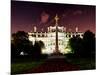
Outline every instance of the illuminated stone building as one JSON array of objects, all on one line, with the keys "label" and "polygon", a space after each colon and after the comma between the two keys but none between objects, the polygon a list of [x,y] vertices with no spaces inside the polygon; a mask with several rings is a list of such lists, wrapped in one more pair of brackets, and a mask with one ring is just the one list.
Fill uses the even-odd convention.
[{"label": "illuminated stone building", "polygon": [[74,32],[66,32],[66,27],[62,26],[59,26],[58,21],[59,19],[57,15],[56,14],[55,21],[55,25],[54,26],[50,26],[47,28],[47,32],[37,32],[37,27],[34,27],[34,31],[32,32],[27,33],[29,34],[29,40],[32,41],[32,42],[34,46],[35,41],[43,41],[45,45],[45,47],[46,48],[42,49],[42,53],[45,54],[51,54],[58,51],[63,54],[71,53],[71,49],[68,48],[68,43],[69,39],[73,37],[74,36],[79,36],[81,39],[83,37],[83,33],[82,32],[78,32],[78,27],[76,27],[76,31]]}]

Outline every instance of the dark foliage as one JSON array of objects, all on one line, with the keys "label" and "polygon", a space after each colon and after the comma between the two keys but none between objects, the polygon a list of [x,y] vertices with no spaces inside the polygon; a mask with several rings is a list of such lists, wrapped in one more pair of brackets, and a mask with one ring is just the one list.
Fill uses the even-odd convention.
[{"label": "dark foliage", "polygon": [[33,43],[29,41],[28,38],[28,34],[26,32],[22,31],[18,31],[17,33],[12,34],[11,48],[11,56],[12,60],[17,58],[21,58],[20,53],[22,52],[27,53],[28,56],[30,56],[32,51],[33,45],[31,44]]},{"label": "dark foliage", "polygon": [[[41,51],[44,47],[45,49],[45,46],[43,42],[41,41],[35,41],[35,43],[33,46],[32,42],[30,42],[28,38],[28,34],[26,32],[22,31],[18,31],[17,33],[12,34],[11,48],[11,56],[12,60],[15,59],[21,59],[19,60],[23,59],[27,58],[25,59],[31,58],[32,59],[36,59],[36,60],[41,58],[42,56],[44,57],[43,58],[47,55],[43,56],[44,55],[41,55]],[[19,54],[22,52],[26,53],[26,55],[22,56]]]},{"label": "dark foliage", "polygon": [[83,54],[85,54],[85,56],[90,56],[90,57],[95,55],[95,52],[96,48],[95,47],[96,43],[95,38],[95,34],[94,34],[90,31],[89,30],[85,32],[83,38]]},{"label": "dark foliage", "polygon": [[33,49],[33,53],[32,51],[34,58],[38,59],[43,58],[48,55],[42,55],[41,52],[44,47],[45,49],[45,46],[43,42],[41,41],[35,41],[35,43]]},{"label": "dark foliage", "polygon": [[74,37],[69,40],[69,44],[73,52],[76,56],[80,56],[80,55],[82,48],[82,39],[80,37],[76,36],[77,37]]},{"label": "dark foliage", "polygon": [[95,57],[95,43],[96,45],[95,40],[95,36],[91,31],[87,30],[84,34],[82,40],[81,38],[77,36],[72,38],[69,40],[69,44],[71,48],[74,53],[75,56],[84,57],[90,57],[88,58],[93,57]]}]

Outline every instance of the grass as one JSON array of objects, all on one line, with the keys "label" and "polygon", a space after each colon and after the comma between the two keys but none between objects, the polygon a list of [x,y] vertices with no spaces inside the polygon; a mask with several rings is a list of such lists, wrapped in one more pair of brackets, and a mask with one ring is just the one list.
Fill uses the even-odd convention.
[{"label": "grass", "polygon": [[[33,61],[23,60],[23,62],[16,62],[11,64],[11,73],[14,74],[19,74],[26,71],[27,70],[34,68],[45,62],[44,60],[37,61]],[[90,58],[92,59],[88,58],[82,58],[70,57],[66,57],[66,59],[69,63],[74,64],[80,67],[80,70],[88,70],[95,69],[96,65],[94,64],[96,63],[94,59],[96,58]],[[21,60],[20,59],[20,61],[21,61]]]},{"label": "grass", "polygon": [[16,63],[12,63],[11,66],[11,72],[12,74],[16,74],[17,72],[17,74],[32,68],[34,67],[34,68],[43,63],[43,61],[39,61],[35,62],[37,61],[34,61],[30,62],[23,62],[19,63],[21,62]]},{"label": "grass", "polygon": [[97,68],[96,67],[95,60],[94,59],[84,58],[70,58],[69,61],[71,63],[79,66],[80,68],[80,70],[89,70]]}]

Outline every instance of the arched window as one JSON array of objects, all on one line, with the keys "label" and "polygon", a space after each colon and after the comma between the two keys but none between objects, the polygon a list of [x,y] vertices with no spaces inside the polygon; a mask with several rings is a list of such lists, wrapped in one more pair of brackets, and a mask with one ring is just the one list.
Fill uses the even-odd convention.
[{"label": "arched window", "polygon": [[71,35],[68,36],[71,37]]},{"label": "arched window", "polygon": [[37,36],[40,37],[40,35]]},{"label": "arched window", "polygon": [[67,38],[67,35],[66,36]]},{"label": "arched window", "polygon": [[44,37],[44,35],[41,36]]}]

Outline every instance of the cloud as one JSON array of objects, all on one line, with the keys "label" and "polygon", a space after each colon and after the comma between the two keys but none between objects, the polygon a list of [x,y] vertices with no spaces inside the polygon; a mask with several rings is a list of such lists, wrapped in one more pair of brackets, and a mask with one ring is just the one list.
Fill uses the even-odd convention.
[{"label": "cloud", "polygon": [[80,10],[78,10],[74,12],[73,15],[81,15],[83,12]]},{"label": "cloud", "polygon": [[47,12],[42,12],[41,16],[41,20],[40,23],[46,23],[47,22],[49,18],[49,14],[45,13]]}]

